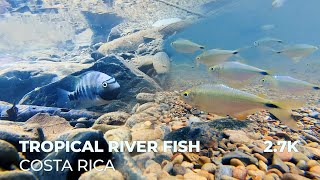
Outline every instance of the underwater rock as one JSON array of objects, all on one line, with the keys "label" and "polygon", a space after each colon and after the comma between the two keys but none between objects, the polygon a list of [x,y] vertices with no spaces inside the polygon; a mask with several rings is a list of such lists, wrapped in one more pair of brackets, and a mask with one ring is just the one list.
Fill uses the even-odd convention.
[{"label": "underwater rock", "polygon": [[[44,141],[44,137],[43,130],[39,127],[32,125],[27,124],[18,122],[14,122],[1,120],[0,123],[0,139],[6,141],[15,146],[15,148],[19,151],[23,150],[20,143],[19,145],[19,141]],[[28,153],[28,149],[26,154],[25,154],[28,159],[38,159],[42,157],[42,153]]]},{"label": "underwater rock", "polygon": [[287,173],[291,171],[290,170],[288,166],[283,162],[277,154],[274,154],[272,159],[272,163],[270,167],[268,168],[274,168],[279,170],[283,173]]},{"label": "underwater rock", "polygon": [[144,169],[147,167],[145,166],[147,161],[150,160],[154,159],[155,157],[154,152],[145,152],[147,153],[143,153],[138,155],[133,156],[132,158],[137,164],[140,169]]},{"label": "underwater rock", "polygon": [[224,131],[224,135],[225,133],[228,137],[229,135],[229,140],[234,143],[247,144],[252,143],[252,141],[246,134],[246,132],[238,130],[228,130]]},{"label": "underwater rock", "polygon": [[153,129],[143,129],[135,131],[134,131],[131,133],[132,137],[132,141],[154,141],[158,139],[163,139],[163,132],[160,128],[157,128]]},{"label": "underwater rock", "polygon": [[155,94],[151,93],[140,93],[138,94],[137,94],[136,98],[139,103],[141,103],[154,102],[155,98]]},{"label": "underwater rock", "polygon": [[93,37],[93,31],[92,33],[91,29],[87,29],[83,31],[75,36],[75,45],[78,47],[88,47],[92,44],[91,39],[92,35]]},{"label": "underwater rock", "polygon": [[11,180],[37,180],[37,179],[32,173],[25,171],[15,170],[13,171],[8,171],[0,172],[0,179]]},{"label": "underwater rock", "polygon": [[134,113],[131,117],[130,116],[126,122],[126,126],[131,127],[132,127],[137,124],[141,122],[145,122],[147,120],[153,122],[151,121],[156,121],[157,119],[157,118],[147,113],[143,112],[135,114]]},{"label": "underwater rock", "polygon": [[62,118],[58,116],[50,116],[49,114],[39,113],[41,114],[37,114],[28,120],[25,124],[30,126],[34,126],[42,128],[43,132],[45,136],[45,139],[51,141],[55,139],[61,134],[73,129],[73,128],[66,119]]},{"label": "underwater rock", "polygon": [[162,38],[162,35],[158,32],[158,28],[151,28],[153,29],[148,29],[139,31],[134,33],[114,40],[103,44],[103,46],[102,44],[98,50],[98,51],[106,55],[109,54],[115,54],[129,52],[133,52],[138,49],[139,45],[145,43],[145,42],[149,42],[155,39]]},{"label": "underwater rock", "polygon": [[124,180],[124,178],[122,174],[119,171],[110,169],[106,169],[105,171],[100,171],[96,170],[99,169],[104,169],[105,166],[100,166],[96,167],[97,169],[93,169],[93,170],[86,172],[80,176],[79,180],[88,180],[92,179],[97,180],[105,180],[107,176],[107,178],[109,180]]},{"label": "underwater rock", "polygon": [[123,20],[122,18],[114,14],[108,13],[95,13],[87,11],[83,11],[82,13],[87,21],[88,24],[93,33],[92,39],[92,43],[95,44],[101,42],[106,42],[108,34],[110,33],[112,28],[121,23]]},{"label": "underwater rock", "polygon": [[162,86],[164,86],[167,84],[167,80],[170,69],[170,59],[166,53],[164,52],[159,52],[154,55],[137,56],[133,61],[139,69],[147,75],[151,77],[156,80],[156,82]]},{"label": "underwater rock", "polygon": [[0,166],[1,168],[10,169],[10,166],[13,165],[18,165],[19,161],[19,156],[17,151],[15,147],[9,143],[3,140],[0,140],[0,157],[1,161],[0,162]]},{"label": "underwater rock", "polygon": [[100,107],[91,108],[91,110],[107,112],[115,111],[120,110],[129,111],[136,103],[136,95],[141,92],[154,92],[162,88],[155,82],[150,78],[146,77],[143,73],[127,64],[122,60],[113,56],[103,58],[98,61],[90,68],[84,69],[64,78],[61,80],[54,83],[49,84],[38,89],[32,91],[25,96],[20,102],[22,104],[40,105],[42,106],[57,107],[57,101],[59,93],[59,89],[63,89],[71,92],[75,90],[78,81],[77,76],[89,71],[98,71],[109,75],[115,78],[120,85],[120,92],[116,100],[112,101],[108,104]]},{"label": "underwater rock", "polygon": [[235,151],[225,154],[223,158],[222,159],[222,163],[225,164],[229,164],[231,159],[235,158],[240,160],[248,165],[251,164],[257,164],[258,162],[258,160],[256,158],[246,154],[240,151]]},{"label": "underwater rock", "polygon": [[113,129],[108,131],[104,134],[104,138],[108,141],[131,141],[131,133],[129,128],[125,126],[122,126],[116,129]]},{"label": "underwater rock", "polygon": [[168,26],[168,25],[182,21],[182,19],[178,18],[169,18],[167,19],[163,19],[159,20],[152,24],[153,27],[157,27]]},{"label": "underwater rock", "polygon": [[116,125],[121,125],[125,124],[126,120],[128,119],[130,115],[128,113],[124,112],[123,112],[117,111],[119,112],[113,112],[107,113],[101,116],[96,120],[94,124],[99,124]]},{"label": "underwater rock", "polygon": [[[111,159],[112,153],[108,153],[108,145],[101,132],[95,130],[81,129],[76,129],[63,134],[56,140],[73,142],[74,141],[80,141],[81,143],[78,148],[82,149],[86,141],[90,141],[91,144],[94,144],[95,141],[98,141],[98,147],[105,152],[79,152],[81,153],[71,152],[67,153],[65,149],[60,150],[58,153],[54,152],[48,154],[42,161],[48,160],[52,160],[61,159],[70,161],[71,166],[74,171],[70,171],[70,169],[65,170],[61,172],[62,166],[56,167],[56,163],[52,164],[53,169],[60,169],[57,171],[45,171],[43,168],[39,171],[33,171],[39,180],[44,180],[67,179],[78,179],[82,173],[85,173],[83,169],[79,171],[77,170],[78,164],[78,160],[81,159],[88,161],[90,160],[94,161],[100,159],[104,161],[104,163],[97,163],[97,165],[101,165],[106,164],[109,159]],[[35,169],[39,169],[39,163],[35,164]]]},{"label": "underwater rock", "polygon": [[166,26],[159,27],[155,27],[148,29],[139,31],[123,37],[121,37],[112,41],[106,43],[101,46],[98,50],[100,52],[106,55],[109,54],[115,54],[128,52],[132,52],[136,51],[141,44],[150,42],[157,39],[163,39],[173,34],[178,32],[195,22],[196,21],[191,21],[187,20],[185,21],[181,21],[174,23],[172,23]]},{"label": "underwater rock", "polygon": [[248,121],[240,121],[229,119],[220,119],[210,122],[192,123],[191,126],[184,127],[177,130],[171,132],[167,135],[166,135],[164,139],[166,140],[173,141],[200,141],[200,144],[205,147],[211,147],[213,142],[212,140],[214,139],[217,141],[221,140],[223,136],[223,132],[221,132],[221,130],[226,129],[239,129],[247,127],[249,123]]},{"label": "underwater rock", "polygon": [[61,79],[73,73],[89,67],[91,66],[89,65],[75,63],[61,62],[41,61],[41,63],[34,61],[19,61],[21,62],[1,64],[0,67],[0,100],[10,102],[12,103],[17,102],[27,93],[37,88],[48,84]]},{"label": "underwater rock", "polygon": [[154,67],[156,74],[154,78],[161,86],[167,85],[168,75],[170,71],[170,59],[166,53],[164,52],[158,52],[158,53],[154,55],[153,67]]}]

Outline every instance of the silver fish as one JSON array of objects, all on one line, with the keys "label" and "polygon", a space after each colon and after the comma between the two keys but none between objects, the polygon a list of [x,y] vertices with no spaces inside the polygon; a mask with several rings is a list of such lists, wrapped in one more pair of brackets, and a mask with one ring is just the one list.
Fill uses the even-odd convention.
[{"label": "silver fish", "polygon": [[282,92],[288,94],[286,93],[299,94],[305,94],[307,90],[308,91],[312,91],[314,90],[318,91],[320,90],[320,86],[315,84],[314,84],[288,76],[265,76],[261,81],[263,86],[272,89],[276,91]]},{"label": "silver fish", "polygon": [[286,56],[290,58],[295,62],[298,62],[304,58],[305,58],[313,53],[319,49],[319,47],[307,44],[296,44],[287,47],[279,51],[277,51],[275,52],[279,54],[283,54]]},{"label": "silver fish", "polygon": [[81,76],[76,87],[75,91],[69,92],[64,90],[60,90],[58,103],[57,103],[59,107],[78,108],[85,108],[107,104],[110,101],[116,99],[120,91],[120,86],[116,80],[112,77],[106,74],[96,71],[89,71]]},{"label": "silver fish", "polygon": [[274,38],[268,37],[266,37],[255,41],[254,44],[254,46],[264,46],[268,47],[272,46],[276,44],[282,44],[283,42],[282,40]]}]

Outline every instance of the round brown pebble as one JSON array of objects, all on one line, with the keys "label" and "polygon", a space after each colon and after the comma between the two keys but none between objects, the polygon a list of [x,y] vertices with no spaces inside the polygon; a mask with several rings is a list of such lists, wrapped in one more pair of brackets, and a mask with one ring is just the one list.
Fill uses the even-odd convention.
[{"label": "round brown pebble", "polygon": [[171,127],[172,131],[180,129],[185,127],[186,126],[178,125],[174,125]]},{"label": "round brown pebble", "polygon": [[267,173],[269,174],[270,173],[274,173],[277,174],[281,179],[283,177],[283,173],[277,169],[273,168],[271,169],[269,169]]},{"label": "round brown pebble", "polygon": [[204,170],[201,170],[197,172],[198,175],[206,178],[206,179],[210,179],[212,176],[210,175],[212,174]]},{"label": "round brown pebble", "polygon": [[278,175],[274,173],[269,173],[271,174],[267,174],[264,179],[265,180],[280,180],[280,179]]},{"label": "round brown pebble", "polygon": [[241,180],[245,180],[248,173],[248,170],[243,166],[239,166],[233,169],[233,177],[238,179]]},{"label": "round brown pebble", "polygon": [[166,123],[167,123],[171,122],[171,118],[166,118],[162,121]]},{"label": "round brown pebble", "polygon": [[230,161],[230,165],[237,166],[245,166],[243,162],[241,160],[234,158],[233,157]]},{"label": "round brown pebble", "polygon": [[258,165],[259,165],[259,169],[266,172],[268,168],[268,166],[261,160],[259,160]]},{"label": "round brown pebble", "polygon": [[240,150],[242,150],[248,153],[252,153],[252,149],[250,149],[245,145],[244,144],[241,146],[237,148]]},{"label": "round brown pebble", "polygon": [[252,164],[249,165],[245,168],[248,170],[253,170],[254,171],[259,170],[256,165]]},{"label": "round brown pebble", "polygon": [[182,166],[186,168],[193,169],[194,168],[194,164],[186,161],[184,161],[181,163],[181,167]]},{"label": "round brown pebble", "polygon": [[181,154],[177,154],[179,155],[174,156],[172,160],[172,163],[175,164],[181,164],[183,161],[183,155]]},{"label": "round brown pebble", "polygon": [[210,173],[215,173],[216,168],[217,168],[215,164],[211,163],[205,163],[201,168],[201,170],[204,170]]},{"label": "round brown pebble", "polygon": [[319,163],[315,160],[309,160],[307,163],[308,167],[311,168],[315,166],[316,166],[320,165],[320,163]]},{"label": "round brown pebble", "polygon": [[275,152],[282,161],[287,162],[291,160],[294,154],[293,152],[288,152],[288,150],[286,147],[281,153],[280,151],[280,147],[278,146],[273,147],[279,150],[276,152]]},{"label": "round brown pebble", "polygon": [[257,159],[261,160],[265,163],[267,164],[268,162],[268,160],[262,155],[258,153],[254,153],[254,155]]},{"label": "round brown pebble", "polygon": [[312,169],[311,167],[309,171],[314,173],[320,175],[320,165],[315,165],[317,166],[313,166]]},{"label": "round brown pebble", "polygon": [[248,174],[254,178],[256,178],[261,179],[259,178],[263,179],[265,175],[265,172],[260,170],[255,170],[257,171],[251,170],[250,170],[249,169]]},{"label": "round brown pebble", "polygon": [[204,164],[207,163],[211,163],[211,159],[208,157],[204,156],[200,156],[199,160]]}]

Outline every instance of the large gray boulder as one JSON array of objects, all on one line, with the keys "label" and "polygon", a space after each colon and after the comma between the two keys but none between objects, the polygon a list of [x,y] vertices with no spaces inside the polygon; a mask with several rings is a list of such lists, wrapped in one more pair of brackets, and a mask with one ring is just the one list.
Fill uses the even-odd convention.
[{"label": "large gray boulder", "polygon": [[106,112],[121,110],[125,111],[130,110],[136,103],[136,95],[141,92],[154,92],[162,89],[154,80],[153,80],[137,69],[133,66],[125,62],[120,58],[113,56],[108,56],[110,57],[105,57],[97,61],[94,65],[90,67],[74,73],[66,77],[61,80],[47,85],[32,91],[22,98],[19,104],[25,104],[42,106],[57,107],[58,89],[63,89],[71,92],[75,90],[78,79],[76,76],[80,75],[88,71],[98,71],[109,75],[114,77],[121,86],[119,95],[117,99],[106,105],[99,107],[91,108],[91,110]]},{"label": "large gray boulder", "polygon": [[46,85],[54,81],[62,79],[68,75],[86,68],[91,66],[87,64],[72,63],[66,62],[38,61],[26,61],[18,59],[14,57],[2,57],[0,60],[0,100],[13,103],[18,101],[27,93],[33,90],[38,87]]}]

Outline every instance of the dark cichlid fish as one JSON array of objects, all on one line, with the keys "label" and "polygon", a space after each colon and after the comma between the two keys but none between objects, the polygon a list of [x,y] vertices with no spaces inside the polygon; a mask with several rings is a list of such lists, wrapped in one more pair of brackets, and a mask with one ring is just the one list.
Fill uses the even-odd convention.
[{"label": "dark cichlid fish", "polygon": [[106,104],[110,101],[116,99],[120,91],[120,86],[116,80],[112,77],[104,73],[96,71],[89,71],[79,77],[79,80],[75,90],[73,92],[69,92],[65,90],[60,89],[58,95],[58,100],[57,104],[59,107],[76,108],[87,108],[95,106],[98,106]]}]

